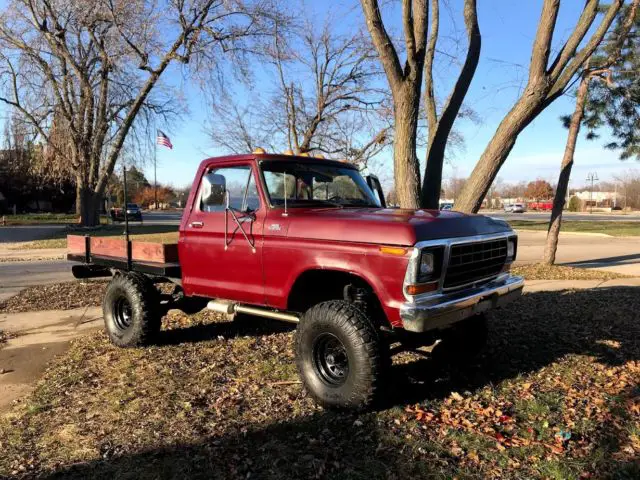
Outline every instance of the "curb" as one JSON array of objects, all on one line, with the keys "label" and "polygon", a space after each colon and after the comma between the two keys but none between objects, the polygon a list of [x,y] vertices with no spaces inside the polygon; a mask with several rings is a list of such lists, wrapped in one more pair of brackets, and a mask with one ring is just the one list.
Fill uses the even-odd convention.
[{"label": "curb", "polygon": [[[592,232],[566,232],[561,230],[560,235],[566,235],[585,236],[607,238],[614,238],[614,236],[609,234]],[[513,229],[517,232],[532,232],[547,233],[543,230],[529,229],[523,228],[517,227],[519,228]],[[615,237],[618,238],[623,238],[621,237]]]}]

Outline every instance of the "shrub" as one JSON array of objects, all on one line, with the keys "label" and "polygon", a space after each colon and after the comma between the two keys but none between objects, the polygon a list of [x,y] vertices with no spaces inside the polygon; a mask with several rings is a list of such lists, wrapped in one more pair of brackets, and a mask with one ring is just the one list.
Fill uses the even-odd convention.
[{"label": "shrub", "polygon": [[582,201],[576,196],[572,196],[569,201],[568,210],[572,212],[578,212],[582,210]]}]

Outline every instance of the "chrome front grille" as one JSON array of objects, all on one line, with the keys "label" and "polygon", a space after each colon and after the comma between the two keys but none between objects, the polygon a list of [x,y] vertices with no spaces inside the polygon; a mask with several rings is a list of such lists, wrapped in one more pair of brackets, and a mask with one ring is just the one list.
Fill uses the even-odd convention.
[{"label": "chrome front grille", "polygon": [[444,290],[455,289],[493,279],[503,270],[507,257],[507,238],[451,245],[449,259],[443,285]]}]

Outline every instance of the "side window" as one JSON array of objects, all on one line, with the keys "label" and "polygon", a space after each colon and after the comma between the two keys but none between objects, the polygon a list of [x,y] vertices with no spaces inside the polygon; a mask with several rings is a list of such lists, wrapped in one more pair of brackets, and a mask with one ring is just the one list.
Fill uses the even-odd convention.
[{"label": "side window", "polygon": [[[250,166],[240,166],[236,167],[230,167],[214,168],[207,172],[207,175],[213,175],[217,176],[217,182],[222,183],[229,196],[229,203],[231,208],[241,211],[254,211],[258,209],[260,205],[255,179]],[[223,212],[225,209],[225,204],[224,195],[220,195],[212,196],[206,205],[204,202],[201,187],[200,206],[200,210],[204,212]]]}]

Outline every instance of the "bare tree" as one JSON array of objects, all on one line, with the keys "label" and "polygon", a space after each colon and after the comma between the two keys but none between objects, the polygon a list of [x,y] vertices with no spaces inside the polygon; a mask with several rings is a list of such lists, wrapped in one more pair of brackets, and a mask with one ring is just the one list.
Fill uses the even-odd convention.
[{"label": "bare tree", "polygon": [[[618,62],[623,64],[623,69],[627,68],[629,58],[623,58],[621,50],[635,22],[640,22],[637,12],[640,0],[634,0],[628,9],[623,10],[624,16],[622,17],[611,41],[603,45],[605,56],[601,58],[593,58],[589,60],[582,74],[576,97],[575,110],[568,122],[569,132],[560,171],[545,247],[543,262],[549,265],[554,265],[562,219],[562,213],[566,198],[578,136],[583,122],[589,93],[590,84],[592,80],[602,80],[607,86],[612,86],[612,66]],[[632,42],[632,55],[636,56],[637,42]],[[592,63],[595,67],[589,68]]]},{"label": "bare tree", "polygon": [[1,72],[5,94],[0,99],[18,111],[30,122],[38,137],[51,148],[60,148],[50,137],[54,115],[68,135],[71,156],[68,161],[78,184],[81,216],[84,225],[98,224],[98,206],[127,138],[153,116],[170,113],[170,99],[159,95],[161,78],[172,63],[180,63],[193,72],[215,67],[222,55],[241,60],[244,53],[251,50],[253,42],[268,34],[274,14],[273,6],[269,1],[177,0],[160,3],[138,0],[12,0],[6,8],[0,22]]},{"label": "bare tree", "polygon": [[335,33],[328,20],[319,32],[310,22],[301,28],[289,31],[286,37],[278,35],[261,63],[259,76],[265,77],[265,65],[271,65],[275,82],[273,93],[261,101],[258,95],[250,94],[251,104],[240,105],[241,96],[232,91],[216,97],[213,103],[215,115],[210,130],[212,141],[235,153],[254,150],[257,146],[266,146],[275,151],[289,150],[298,153],[315,152],[364,164],[389,144],[391,126],[386,120],[386,93],[375,86],[375,80],[380,75],[370,46],[361,33],[342,35]]},{"label": "bare tree", "polygon": [[561,0],[544,0],[540,19],[532,51],[528,82],[521,96],[499,125],[494,135],[482,154],[460,196],[456,208],[466,212],[477,212],[487,191],[516,142],[518,135],[547,107],[563,94],[568,86],[603,39],[624,3],[623,0],[613,0],[606,9],[602,19],[598,25],[594,26],[601,5],[599,0],[586,0],[574,29],[550,63],[552,41],[556,26],[556,22]]},{"label": "bare tree", "polygon": [[420,178],[420,168],[416,152],[416,142],[422,81],[426,50],[428,14],[427,0],[402,0],[402,22],[404,34],[404,48],[407,60],[402,64],[392,40],[383,22],[378,0],[360,0],[369,32],[388,81],[393,99],[395,130],[393,146],[394,150],[394,166],[395,192],[400,206],[404,208],[419,208],[421,191]]}]

